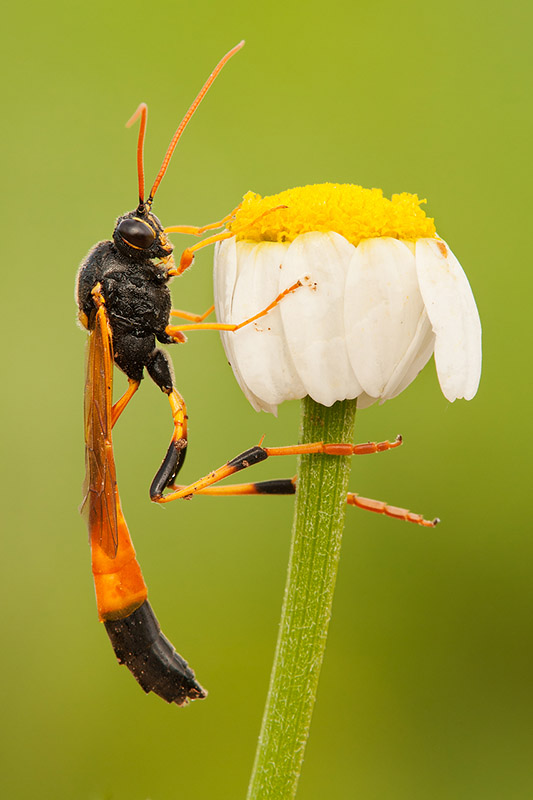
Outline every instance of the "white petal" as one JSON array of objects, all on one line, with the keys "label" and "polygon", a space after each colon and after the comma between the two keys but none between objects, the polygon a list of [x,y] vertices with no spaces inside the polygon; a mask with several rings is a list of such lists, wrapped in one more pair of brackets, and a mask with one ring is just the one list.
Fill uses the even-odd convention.
[{"label": "white petal", "polygon": [[[285,339],[279,304],[266,315],[230,335],[238,369],[246,386],[260,401],[262,406],[274,406],[284,401],[305,396],[305,390],[292,361]],[[288,244],[269,242],[255,244],[239,242],[237,246],[238,274],[232,304],[231,321],[238,323],[253,316],[268,306],[279,294],[280,267],[289,248]]]},{"label": "white petal", "polygon": [[444,241],[435,239],[421,239],[416,242],[416,265],[421,293],[436,337],[435,350],[435,361],[441,389],[448,400],[452,402],[457,398],[463,397],[468,400],[474,396],[478,388],[481,371],[481,324],[472,291],[462,267]]},{"label": "white petal", "polygon": [[335,233],[310,232],[297,237],[290,245],[283,263],[281,274],[280,292],[301,278],[308,276],[311,283],[298,289],[280,302],[280,310],[287,342],[294,364],[308,395],[325,406],[331,406],[335,401],[358,396],[361,392],[361,387],[350,365],[346,351],[343,315],[343,299],[345,279],[348,264],[355,248],[343,237]]},{"label": "white petal", "polygon": [[[236,242],[234,237],[215,245],[214,260],[214,290],[215,312],[217,321],[224,323],[229,322],[231,318],[231,309],[237,273]],[[234,359],[231,340],[226,332],[220,331],[220,337],[229,362],[233,366]]]},{"label": "white petal", "polygon": [[236,250],[236,242],[235,237],[216,243],[214,254],[214,288],[215,310],[217,318],[221,321],[228,321],[230,313],[237,271]]},{"label": "white petal", "polygon": [[346,338],[351,364],[365,392],[373,397],[387,397],[403,379],[404,375],[418,355],[412,345],[419,327],[424,308],[417,280],[414,255],[406,244],[396,239],[384,237],[362,241],[357,247],[349,267],[345,295],[345,314]]},{"label": "white petal", "polygon": [[360,410],[367,408],[374,404],[379,398],[369,396],[364,392],[358,396],[357,401],[357,409]]},{"label": "white petal", "polygon": [[[232,306],[238,270],[236,240],[232,237],[216,245],[214,259],[214,287],[215,309],[217,321],[224,323],[232,322]],[[277,410],[275,406],[269,406],[261,401],[247,386],[239,369],[234,350],[233,333],[221,331],[221,340],[229,363],[233,370],[236,379],[240,387],[252,406],[256,411],[265,410],[275,414]]]},{"label": "white petal", "polygon": [[383,400],[394,398],[407,388],[427,363],[433,353],[435,345],[435,337],[425,307],[421,315],[414,337],[405,355],[394,372],[383,392]]}]

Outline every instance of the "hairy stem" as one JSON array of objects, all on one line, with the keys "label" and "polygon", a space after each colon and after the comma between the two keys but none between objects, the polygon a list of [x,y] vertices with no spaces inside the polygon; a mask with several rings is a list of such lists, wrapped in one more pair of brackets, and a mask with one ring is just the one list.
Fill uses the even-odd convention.
[{"label": "hairy stem", "polygon": [[[300,457],[291,550],[277,645],[269,689],[254,766],[248,792],[248,800],[289,800],[295,796],[313,711],[331,612],[345,517],[345,503],[351,458],[313,455]],[[308,397],[302,401],[301,441],[353,442],[356,400],[337,402],[330,408],[319,405]]]}]

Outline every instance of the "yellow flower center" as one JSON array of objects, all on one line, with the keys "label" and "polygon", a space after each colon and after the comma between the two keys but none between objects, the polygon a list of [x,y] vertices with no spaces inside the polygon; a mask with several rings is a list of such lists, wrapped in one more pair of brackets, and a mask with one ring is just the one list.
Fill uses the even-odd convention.
[{"label": "yellow flower center", "polygon": [[426,215],[419,205],[427,201],[418,199],[417,195],[408,193],[394,194],[390,200],[384,197],[381,189],[366,189],[358,185],[325,183],[290,189],[275,195],[263,197],[252,192],[247,193],[233,220],[226,226],[239,240],[291,242],[299,235],[310,231],[337,232],[356,246],[363,239],[389,237],[406,240],[434,237],[436,233],[434,220]]}]

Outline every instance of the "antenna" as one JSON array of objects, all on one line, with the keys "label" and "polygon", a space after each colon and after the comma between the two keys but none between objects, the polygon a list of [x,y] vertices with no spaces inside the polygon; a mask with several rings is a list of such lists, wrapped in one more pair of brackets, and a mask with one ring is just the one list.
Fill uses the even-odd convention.
[{"label": "antenna", "polygon": [[148,108],[146,103],[141,103],[126,124],[126,127],[130,127],[141,115],[141,120],[139,132],[137,151],[137,165],[138,175],[139,197],[139,210],[141,213],[144,209],[144,143]]},{"label": "antenna", "polygon": [[[163,160],[162,165],[156,178],[146,204],[150,207],[155,194],[164,175],[177,144],[182,134],[194,113],[214,81],[222,69],[232,56],[238,52],[244,45],[244,40],[242,40],[223,57],[212,72],[186,113],[174,135]],[[139,180],[139,190],[141,205],[145,205],[142,196],[144,193],[144,177],[141,182],[142,160],[142,154],[141,131],[139,135],[138,156]],[[144,136],[143,122],[145,125],[146,119],[146,108],[145,104],[141,104],[135,113],[132,121],[137,118],[141,113],[141,125],[142,133]]]}]

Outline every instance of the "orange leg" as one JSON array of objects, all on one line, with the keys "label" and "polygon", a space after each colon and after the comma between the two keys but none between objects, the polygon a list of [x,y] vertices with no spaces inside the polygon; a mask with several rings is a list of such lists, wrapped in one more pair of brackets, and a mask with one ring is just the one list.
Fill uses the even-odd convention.
[{"label": "orange leg", "polygon": [[347,498],[347,503],[368,511],[385,515],[397,519],[399,519],[418,524],[424,527],[434,527],[441,521],[437,518],[431,520],[425,520],[422,515],[412,513],[406,509],[389,505],[384,502],[362,497],[355,493],[348,493]]},{"label": "orange leg", "polygon": [[234,332],[264,316],[275,307],[276,307],[283,298],[292,293],[304,284],[299,280],[293,284],[282,292],[265,308],[253,316],[245,320],[238,324],[222,323],[209,323],[201,322],[176,326],[167,326],[165,330],[166,334],[174,338],[178,338],[183,331],[200,330],[222,330]]},{"label": "orange leg", "polygon": [[[356,444],[330,443],[319,442],[302,445],[298,445],[274,448],[264,448],[259,445],[251,448],[199,480],[185,487],[181,487],[163,496],[165,486],[152,484],[151,491],[151,499],[160,503],[165,503],[177,499],[188,497],[201,491],[227,477],[239,471],[262,461],[271,456],[296,455],[318,453],[339,456],[347,456],[382,452],[399,446],[402,442],[401,437],[397,437],[394,442],[387,441],[375,443]],[[168,480],[166,485],[171,485]]]},{"label": "orange leg", "polygon": [[402,444],[402,436],[397,436],[393,443],[387,440],[382,442],[369,442],[361,444],[315,442],[303,445],[297,445],[274,448],[264,448],[269,456],[291,455],[314,454],[322,454],[342,456],[359,455],[371,454],[385,451],[396,448]]},{"label": "orange leg", "polygon": [[140,382],[128,378],[129,387],[119,400],[113,405],[111,415],[111,425],[114,426],[122,413],[133,396],[140,386]]},{"label": "orange leg", "polygon": [[177,317],[195,322],[201,322],[209,316],[214,310],[215,306],[213,305],[202,314],[196,314],[182,310],[176,309],[171,310],[170,314]]},{"label": "orange leg", "polygon": [[188,421],[185,402],[183,398],[175,388],[168,394],[168,396],[171,408],[174,426],[174,431],[172,441],[177,441],[181,439],[187,440],[187,419]]},{"label": "orange leg", "polygon": [[[198,244],[184,250],[181,257],[179,267],[169,271],[169,275],[174,276],[182,274],[193,262],[195,252],[200,249],[206,246],[231,237],[235,235],[233,231],[225,231],[209,238]],[[199,235],[207,231],[216,229],[222,227],[234,217],[239,210],[242,204],[239,204],[231,213],[218,222],[201,227],[191,226],[172,226],[164,229],[165,233],[174,232],[195,235]],[[250,225],[254,224],[261,218],[277,210],[287,208],[287,205],[278,205],[261,213]]]},{"label": "orange leg", "polygon": [[[211,236],[198,244],[184,250],[181,257],[179,267],[175,267],[168,272],[169,276],[174,276],[181,275],[193,262],[195,252],[200,249],[215,242],[231,237],[233,234],[229,232],[224,232]],[[240,204],[235,209],[219,221],[201,227],[197,226],[171,226],[164,229],[166,233],[174,232],[198,236],[208,231],[217,229],[225,226],[227,222],[232,219],[240,208]]]},{"label": "orange leg", "polygon": [[217,229],[225,226],[235,215],[241,206],[243,204],[240,204],[223,218],[219,221],[203,226],[171,226],[164,229],[165,233],[177,232],[178,233],[194,235],[200,235],[208,231]]},{"label": "orange leg", "polygon": [[[236,484],[229,486],[211,486],[198,491],[198,494],[217,496],[272,495],[286,495],[295,494],[297,478],[241,484]],[[347,504],[366,510],[403,520],[426,527],[435,527],[440,519],[427,520],[421,515],[412,513],[406,509],[391,506],[383,502],[362,497],[355,493],[347,493]],[[187,488],[182,486],[172,485],[171,490],[179,490]]]},{"label": "orange leg", "polygon": [[204,247],[226,239],[230,238],[234,235],[231,231],[226,231],[210,237],[195,245],[184,250],[181,256],[179,266],[173,269],[168,272],[169,276],[179,276],[192,265],[194,258],[195,252]]}]

